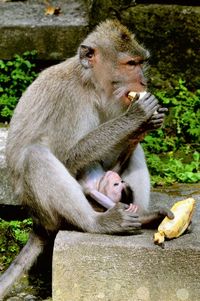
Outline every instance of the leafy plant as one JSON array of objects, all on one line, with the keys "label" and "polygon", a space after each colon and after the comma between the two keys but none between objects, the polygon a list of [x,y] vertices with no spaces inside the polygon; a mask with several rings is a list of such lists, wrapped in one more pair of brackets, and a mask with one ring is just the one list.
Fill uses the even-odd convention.
[{"label": "leafy plant", "polygon": [[194,183],[200,181],[200,172],[199,168],[200,164],[199,153],[195,151],[193,154],[192,159],[190,163],[184,163],[182,159],[178,159],[173,156],[169,154],[164,158],[158,155],[154,154],[148,154],[147,158],[147,162],[151,172],[152,178],[152,183],[158,185],[171,184],[175,182]]},{"label": "leafy plant", "polygon": [[32,226],[32,220],[30,219],[26,219],[23,221],[10,221],[10,222],[0,219],[0,272],[7,268],[14,258],[19,252],[20,250],[25,244],[28,238],[28,234]]},{"label": "leafy plant", "polygon": [[30,62],[36,57],[36,50],[31,52],[26,52],[21,56],[15,55],[13,59],[8,61],[4,60],[0,60],[0,121],[9,121],[13,113],[13,111],[21,95],[28,85],[35,79],[37,75],[34,70],[35,64]]},{"label": "leafy plant", "polygon": [[200,89],[194,93],[188,90],[185,85],[185,81],[180,79],[178,86],[174,90],[170,91],[157,91],[156,95],[162,104],[170,108],[170,112],[167,124],[166,122],[167,134],[171,132],[182,141],[189,143],[193,142],[196,143],[200,143],[200,121],[199,123],[200,117]]},{"label": "leafy plant", "polygon": [[153,132],[145,137],[143,144],[147,156],[147,160],[151,175],[153,184],[160,184],[178,182],[185,182],[191,183],[200,181],[200,119],[200,89],[195,92],[188,91],[183,80],[179,80],[179,84],[174,90],[168,91],[157,91],[155,93],[161,104],[169,109],[169,113],[165,121],[165,125],[163,128]]}]

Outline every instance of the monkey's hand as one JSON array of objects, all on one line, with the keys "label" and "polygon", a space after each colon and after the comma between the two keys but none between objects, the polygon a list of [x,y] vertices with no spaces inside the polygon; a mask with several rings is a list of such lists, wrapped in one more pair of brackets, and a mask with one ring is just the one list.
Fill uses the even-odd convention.
[{"label": "monkey's hand", "polygon": [[173,213],[170,209],[162,207],[161,207],[158,209],[158,213],[161,218],[163,218],[167,216],[169,219],[173,219],[174,218],[174,214]]},{"label": "monkey's hand", "polygon": [[101,226],[102,230],[103,230],[102,233],[111,233],[109,234],[116,233],[129,233],[134,231],[135,230],[139,230],[141,227],[141,223],[139,219],[139,215],[137,213],[126,211],[124,206],[121,204],[117,204],[116,206],[111,209],[107,210],[106,212],[98,216],[98,221]]},{"label": "monkey's hand", "polygon": [[139,206],[133,203],[130,203],[126,210],[127,211],[135,213],[138,212]]},{"label": "monkey's hand", "polygon": [[134,118],[137,118],[144,122],[147,122],[152,116],[158,110],[160,106],[159,107],[158,101],[155,97],[155,96],[150,93],[146,93],[145,96],[138,100],[131,103],[126,113],[129,118],[132,117],[134,121]]},{"label": "monkey's hand", "polygon": [[151,226],[154,228],[158,226],[158,225],[162,220],[163,218],[167,216],[169,219],[173,219],[174,217],[174,215],[170,209],[166,208],[160,208],[156,210],[151,212],[145,213],[140,215],[139,220],[141,222],[142,226],[146,225]]},{"label": "monkey's hand", "polygon": [[150,118],[146,125],[146,130],[149,131],[156,129],[162,126],[162,125],[164,121],[165,114],[168,110],[167,108],[159,107],[153,114]]}]

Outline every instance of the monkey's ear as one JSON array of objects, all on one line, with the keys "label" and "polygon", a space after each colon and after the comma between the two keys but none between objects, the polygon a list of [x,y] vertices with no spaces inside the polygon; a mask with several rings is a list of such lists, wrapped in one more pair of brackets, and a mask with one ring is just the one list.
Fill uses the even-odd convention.
[{"label": "monkey's ear", "polygon": [[91,68],[93,67],[94,59],[94,55],[95,51],[92,47],[84,45],[81,45],[79,49],[79,57],[80,61],[83,66],[83,67],[87,68]]}]

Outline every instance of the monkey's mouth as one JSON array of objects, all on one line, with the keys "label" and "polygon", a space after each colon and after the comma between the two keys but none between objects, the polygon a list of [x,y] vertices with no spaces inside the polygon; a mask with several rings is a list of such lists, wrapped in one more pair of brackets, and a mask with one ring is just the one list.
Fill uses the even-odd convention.
[{"label": "monkey's mouth", "polygon": [[137,92],[133,91],[129,91],[126,95],[126,96],[131,102],[134,101],[138,100],[144,97],[147,92],[148,91]]},{"label": "monkey's mouth", "polygon": [[127,93],[121,97],[122,103],[126,105],[127,106],[129,106],[130,105],[132,101],[129,97],[128,94],[130,93]]},{"label": "monkey's mouth", "polygon": [[127,88],[122,87],[118,87],[114,92],[114,94],[116,98],[121,100],[124,105],[128,106],[130,105],[132,101],[134,101],[138,100],[143,93],[147,93],[145,92],[138,92],[131,90],[127,90]]},{"label": "monkey's mouth", "polygon": [[130,100],[129,95],[130,91],[123,91],[125,92],[120,94],[122,95],[119,95],[118,99],[119,99],[124,103],[130,104]]},{"label": "monkey's mouth", "polygon": [[122,98],[124,104],[128,105],[132,104],[130,103],[136,100],[139,99],[139,93],[131,91],[128,91]]}]

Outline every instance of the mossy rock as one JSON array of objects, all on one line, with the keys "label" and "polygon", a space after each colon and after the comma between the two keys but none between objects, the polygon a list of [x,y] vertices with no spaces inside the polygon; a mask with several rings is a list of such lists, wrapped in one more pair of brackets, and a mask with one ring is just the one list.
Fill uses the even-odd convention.
[{"label": "mossy rock", "polygon": [[[200,78],[199,74],[200,58],[199,48],[200,42],[200,7],[196,7],[175,5],[160,5],[156,4],[144,5],[133,5],[133,1],[127,1],[123,2],[123,6],[117,1],[96,1],[91,11],[90,20],[98,22],[107,18],[117,17],[121,19],[122,23],[129,27],[131,31],[135,33],[137,39],[147,47],[150,51],[151,55],[150,65],[152,66],[151,73],[151,85],[158,88],[162,87],[166,88],[173,87],[177,84],[178,77],[186,80],[186,84],[193,88],[200,87]],[[99,8],[100,4],[101,10]]]},{"label": "mossy rock", "polygon": [[[152,55],[151,65],[164,75],[163,79],[173,79],[177,74],[185,79],[192,86],[200,86],[200,80],[199,72],[200,60],[199,48],[200,42],[200,7],[191,7],[172,5],[147,5],[149,6],[139,5],[124,12],[123,17],[124,23],[135,32],[139,40],[145,43],[145,46],[151,51]],[[154,75],[156,80],[156,71]]]}]

